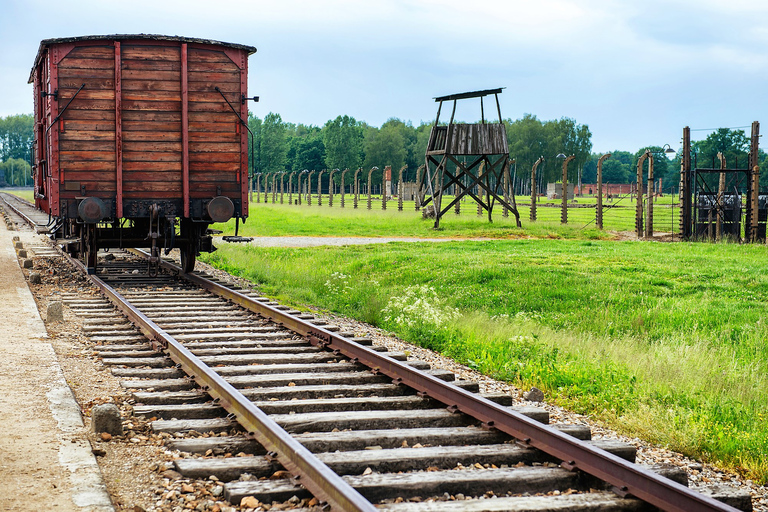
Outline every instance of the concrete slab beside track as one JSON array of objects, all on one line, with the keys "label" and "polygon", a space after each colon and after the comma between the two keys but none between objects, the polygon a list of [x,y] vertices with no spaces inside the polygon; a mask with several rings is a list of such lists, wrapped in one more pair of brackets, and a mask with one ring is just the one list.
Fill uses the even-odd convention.
[{"label": "concrete slab beside track", "polygon": [[46,330],[15,254],[13,236],[21,233],[23,238],[34,235],[7,230],[5,224],[0,224],[0,433],[0,510],[28,511],[39,510],[105,512],[114,510],[86,434],[79,407],[65,379],[52,345],[47,339]]}]

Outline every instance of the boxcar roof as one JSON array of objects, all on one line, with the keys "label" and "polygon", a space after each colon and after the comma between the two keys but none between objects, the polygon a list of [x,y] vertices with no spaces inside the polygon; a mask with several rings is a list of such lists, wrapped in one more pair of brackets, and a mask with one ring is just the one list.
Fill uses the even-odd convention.
[{"label": "boxcar roof", "polygon": [[44,50],[50,45],[83,41],[97,41],[101,40],[108,41],[138,40],[176,41],[181,42],[223,46],[243,50],[251,54],[256,53],[257,49],[252,46],[206,39],[152,34],[115,34],[111,35],[98,35],[56,38],[42,40],[34,64],[30,78],[30,84],[33,80],[34,72],[42,56]]}]

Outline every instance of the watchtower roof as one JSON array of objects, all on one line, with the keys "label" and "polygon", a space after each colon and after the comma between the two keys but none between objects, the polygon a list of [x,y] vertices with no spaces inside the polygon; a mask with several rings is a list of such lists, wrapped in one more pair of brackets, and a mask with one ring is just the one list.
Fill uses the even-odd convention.
[{"label": "watchtower roof", "polygon": [[436,102],[448,101],[481,97],[498,94],[501,93],[504,88],[491,89],[469,92],[455,94],[439,97],[434,98]]}]

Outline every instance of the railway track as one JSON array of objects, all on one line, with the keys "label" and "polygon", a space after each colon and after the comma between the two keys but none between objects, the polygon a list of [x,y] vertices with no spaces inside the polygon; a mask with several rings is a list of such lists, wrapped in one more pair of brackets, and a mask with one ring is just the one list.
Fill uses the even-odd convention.
[{"label": "railway track", "polygon": [[102,269],[88,279],[104,294],[101,298],[64,297],[70,309],[84,318],[84,328],[102,361],[134,396],[134,415],[150,419],[151,431],[165,439],[166,446],[185,455],[174,462],[174,470],[185,479],[211,479],[220,482],[220,497],[236,505],[251,496],[260,503],[351,510],[427,511],[438,510],[654,510],[751,510],[749,495],[718,488],[695,493],[686,488],[687,474],[674,467],[634,465],[635,447],[614,441],[592,440],[588,427],[550,424],[545,409],[514,406],[510,395],[478,395],[476,383],[457,381],[452,373],[433,369],[402,354],[393,353],[317,319],[199,273],[184,275],[167,260],[158,276],[150,277],[140,256],[118,253],[100,262]]}]

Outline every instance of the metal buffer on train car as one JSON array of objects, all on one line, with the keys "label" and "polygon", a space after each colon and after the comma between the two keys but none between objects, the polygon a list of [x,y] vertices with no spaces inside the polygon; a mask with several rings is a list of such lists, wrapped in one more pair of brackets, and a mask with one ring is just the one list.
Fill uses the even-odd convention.
[{"label": "metal buffer on train car", "polygon": [[[488,211],[488,220],[492,223],[492,211],[496,201],[515,215],[517,227],[521,226],[519,215],[513,194],[508,201],[503,194],[504,183],[510,183],[510,159],[505,126],[502,119],[498,97],[503,88],[448,95],[434,98],[439,104],[436,119],[432,128],[425,157],[426,161],[424,171],[419,181],[419,197],[424,197],[421,206],[433,210],[435,219],[434,227],[438,228],[441,217],[467,195],[477,202],[480,209]],[[481,122],[474,124],[454,123],[457,100],[480,98]],[[496,101],[498,123],[486,123],[483,105],[483,97],[493,95]],[[453,101],[453,108],[448,124],[440,124],[441,105],[446,101]],[[446,206],[442,205],[443,195],[452,188],[456,191],[454,199]]]}]

